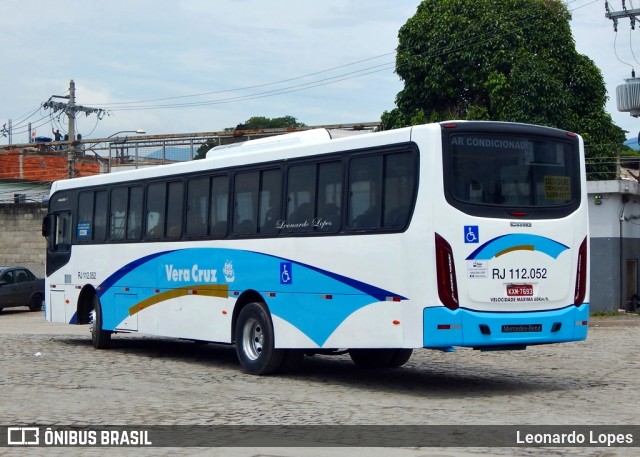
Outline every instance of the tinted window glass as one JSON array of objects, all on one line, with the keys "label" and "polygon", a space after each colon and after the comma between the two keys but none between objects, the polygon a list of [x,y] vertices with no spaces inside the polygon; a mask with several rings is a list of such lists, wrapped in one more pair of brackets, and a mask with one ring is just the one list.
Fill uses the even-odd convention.
[{"label": "tinted window glass", "polygon": [[143,189],[140,187],[133,187],[129,189],[129,204],[127,220],[127,239],[132,240],[136,240],[140,239],[142,232],[142,221],[143,199]]},{"label": "tinted window glass", "polygon": [[413,157],[410,153],[399,153],[385,156],[384,183],[383,208],[384,208],[383,219],[383,227],[400,229],[406,226],[411,210],[412,200],[415,187],[415,177]]},{"label": "tinted window glass", "polygon": [[186,232],[188,236],[197,237],[207,235],[207,213],[209,206],[208,200],[210,195],[209,186],[210,178],[189,179],[187,194],[187,221]]},{"label": "tinted window glass", "polygon": [[146,223],[147,237],[151,239],[158,239],[164,237],[165,208],[166,186],[164,183],[155,183],[148,186],[147,190],[146,215]]},{"label": "tinted window glass", "polygon": [[315,196],[316,180],[316,164],[305,164],[290,167],[288,174],[287,217],[284,226],[288,232],[303,232],[313,230],[314,207],[316,200]]},{"label": "tinted window glass", "polygon": [[212,178],[211,184],[210,213],[210,234],[215,237],[221,237],[226,236],[228,225],[228,202],[229,198],[228,179],[226,176]]},{"label": "tinted window glass", "polygon": [[316,217],[315,230],[323,232],[334,232],[339,230],[341,226],[341,213],[343,168],[341,162],[333,162],[319,164],[318,171],[317,213]]},{"label": "tinted window glass", "polygon": [[172,182],[168,184],[167,215],[167,237],[176,238],[181,236],[182,230],[183,202],[183,182]]},{"label": "tinted window glass", "polygon": [[280,219],[281,209],[281,175],[280,170],[269,170],[261,172],[261,179],[259,197],[259,232],[263,234],[274,234],[278,229],[277,224]]},{"label": "tinted window glass", "polygon": [[126,217],[128,194],[128,189],[123,187],[119,188],[116,188],[111,191],[111,201],[110,208],[111,206],[110,219],[110,239],[115,240],[123,240],[125,237]]},{"label": "tinted window glass", "polygon": [[94,191],[89,191],[87,192],[80,192],[78,199],[78,213],[76,233],[76,237],[80,242],[92,240],[93,230],[94,199]]},{"label": "tinted window glass", "polygon": [[549,207],[567,205],[577,199],[578,184],[577,159],[572,143],[544,139],[490,134],[457,134],[450,137],[450,192],[455,199],[464,203],[510,206],[536,206]]},{"label": "tinted window glass", "polygon": [[106,239],[107,227],[107,191],[97,191],[95,194],[95,208],[94,212],[93,235],[93,241],[103,241]]},{"label": "tinted window glass", "polygon": [[382,177],[383,155],[377,155],[353,159],[350,164],[349,181],[349,224],[352,228],[361,229],[366,229],[379,228],[381,225],[381,213],[382,200],[381,196],[382,188]]},{"label": "tinted window glass", "polygon": [[258,200],[259,172],[238,173],[235,178],[234,207],[234,233],[239,235],[254,234],[257,232]]}]

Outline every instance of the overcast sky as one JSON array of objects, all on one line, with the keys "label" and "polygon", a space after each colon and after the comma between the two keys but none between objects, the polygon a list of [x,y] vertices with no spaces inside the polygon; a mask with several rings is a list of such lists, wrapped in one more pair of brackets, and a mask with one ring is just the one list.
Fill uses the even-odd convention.
[{"label": "overcast sky", "polygon": [[[100,121],[95,114],[79,116],[77,130],[86,138],[105,137],[122,130],[144,129],[149,134],[183,133],[221,130],[256,116],[276,117],[290,115],[309,125],[379,121],[382,112],[394,108],[394,98],[403,86],[393,71],[398,30],[415,12],[420,0],[180,0],[59,0],[3,0],[0,18],[0,126],[13,119],[13,143],[28,142],[27,124],[30,120],[38,136],[51,136],[52,127],[67,130],[67,120],[39,107],[53,95],[68,96],[69,80],[75,80],[77,104],[110,110]],[[604,0],[567,0],[573,19],[571,23],[577,50],[591,58],[602,72],[610,99],[607,108],[616,123],[635,137],[640,129],[640,120],[616,111],[615,88],[631,76],[631,64],[640,73],[640,40],[640,25],[631,33],[629,20],[620,21],[616,35],[611,20],[605,18]],[[623,9],[620,0],[610,2],[613,10]],[[0,144],[8,144],[7,138],[0,138]]]}]

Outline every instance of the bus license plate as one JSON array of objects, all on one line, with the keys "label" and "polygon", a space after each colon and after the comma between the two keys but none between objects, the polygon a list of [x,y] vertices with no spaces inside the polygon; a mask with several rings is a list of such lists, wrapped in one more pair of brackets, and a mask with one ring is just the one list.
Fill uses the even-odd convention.
[{"label": "bus license plate", "polygon": [[533,285],[529,284],[511,284],[507,286],[506,292],[508,297],[514,297],[533,296]]}]

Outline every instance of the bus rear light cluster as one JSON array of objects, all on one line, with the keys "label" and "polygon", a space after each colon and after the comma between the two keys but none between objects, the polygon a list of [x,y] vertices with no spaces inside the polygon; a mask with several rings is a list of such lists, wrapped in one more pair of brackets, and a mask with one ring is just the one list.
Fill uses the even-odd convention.
[{"label": "bus rear light cluster", "polygon": [[438,294],[441,301],[449,310],[456,310],[459,306],[457,284],[453,253],[450,245],[443,237],[436,233],[435,235],[436,255],[436,266],[438,290]]},{"label": "bus rear light cluster", "polygon": [[438,324],[437,327],[438,330],[457,330],[461,329],[461,325],[459,324]]},{"label": "bus rear light cluster", "polygon": [[580,246],[578,253],[577,269],[574,300],[574,305],[579,307],[583,303],[586,295],[587,269],[587,239],[586,236]]}]

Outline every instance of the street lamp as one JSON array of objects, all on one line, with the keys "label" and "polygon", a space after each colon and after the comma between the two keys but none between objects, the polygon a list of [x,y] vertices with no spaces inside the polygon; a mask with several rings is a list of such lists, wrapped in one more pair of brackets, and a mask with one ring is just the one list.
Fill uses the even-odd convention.
[{"label": "street lamp", "polygon": [[[106,138],[111,138],[121,133],[130,133],[143,134],[147,132],[141,128],[136,130],[122,130],[114,133]],[[127,141],[128,137],[126,135],[123,140],[120,141],[118,137],[116,137],[114,143],[118,143],[123,144]],[[109,173],[111,173],[111,141],[109,147]],[[138,148],[136,143],[135,150],[135,157],[136,167],[137,169],[137,164]]]},{"label": "street lamp", "polygon": [[111,138],[121,133],[128,133],[145,134],[146,132],[146,131],[142,129],[139,129],[135,130],[125,130],[119,131],[107,137],[107,138]]}]

